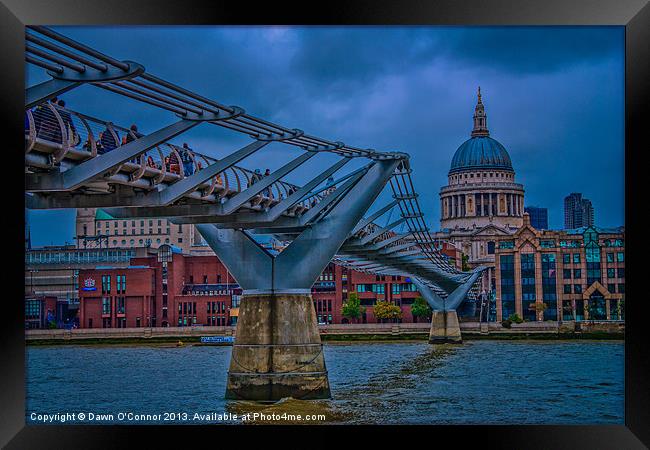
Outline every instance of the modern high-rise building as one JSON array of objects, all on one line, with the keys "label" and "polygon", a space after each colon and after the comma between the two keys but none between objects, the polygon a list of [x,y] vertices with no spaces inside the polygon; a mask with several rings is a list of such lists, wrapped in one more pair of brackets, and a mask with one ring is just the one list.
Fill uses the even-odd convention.
[{"label": "modern high-rise building", "polygon": [[524,208],[524,212],[529,213],[531,225],[535,228],[539,230],[544,230],[548,229],[548,209],[540,207],[532,206],[528,206]]},{"label": "modern high-rise building", "polygon": [[585,198],[582,198],[582,193],[572,193],[564,198],[564,229],[573,229],[583,227],[594,226],[594,210],[591,201]]}]

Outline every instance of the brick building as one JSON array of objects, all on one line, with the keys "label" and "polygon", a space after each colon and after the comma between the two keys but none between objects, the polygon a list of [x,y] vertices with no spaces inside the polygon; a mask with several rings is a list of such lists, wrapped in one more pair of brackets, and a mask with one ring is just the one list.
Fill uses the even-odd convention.
[{"label": "brick building", "polygon": [[[148,250],[153,254],[131,258],[129,266],[121,267],[112,265],[80,270],[78,277],[80,305],[79,310],[79,321],[82,328],[172,326],[190,326],[194,325],[215,326],[235,325],[237,319],[239,302],[242,291],[236,281],[216,256],[198,256],[182,254],[180,249],[165,244],[157,249]],[[342,305],[348,300],[349,292],[358,292],[363,313],[360,322],[367,323],[377,322],[373,314],[373,307],[377,301],[390,301],[402,308],[403,322],[413,322],[410,306],[419,294],[409,278],[397,276],[383,276],[361,273],[330,262],[311,289],[318,323],[346,323],[347,319],[341,316]],[[459,250],[448,244],[441,243],[441,251],[450,258],[452,264],[461,265]]]},{"label": "brick building", "polygon": [[25,329],[34,329],[47,328],[50,321],[57,321],[57,316],[62,315],[56,313],[60,313],[60,307],[58,304],[57,297],[53,296],[30,296],[25,298]]},{"label": "brick building", "polygon": [[187,326],[196,325],[223,326],[234,324],[241,291],[239,286],[216,256],[184,256],[178,248],[162,245],[157,250],[156,255],[132,258],[130,267],[99,266],[91,270],[79,270],[80,328],[125,327]]},{"label": "brick building", "polygon": [[551,231],[540,231],[531,226],[528,214],[524,214],[524,225],[512,237],[500,239],[496,248],[497,308],[497,322],[515,313],[526,320],[579,321],[592,318],[596,320],[622,320],[624,316],[625,282],[624,228],[606,229],[591,226],[571,230]]}]

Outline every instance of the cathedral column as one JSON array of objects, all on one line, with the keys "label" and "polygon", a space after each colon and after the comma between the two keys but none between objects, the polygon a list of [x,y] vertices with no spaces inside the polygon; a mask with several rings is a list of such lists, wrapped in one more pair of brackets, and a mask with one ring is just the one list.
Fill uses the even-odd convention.
[{"label": "cathedral column", "polygon": [[489,199],[488,203],[489,207],[488,212],[488,216],[492,216],[493,214],[492,198],[492,194],[490,193],[487,194]]}]

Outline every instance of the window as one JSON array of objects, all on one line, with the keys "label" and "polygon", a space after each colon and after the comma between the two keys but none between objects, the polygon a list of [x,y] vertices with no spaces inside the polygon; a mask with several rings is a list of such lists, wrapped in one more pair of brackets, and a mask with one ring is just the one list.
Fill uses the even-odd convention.
[{"label": "window", "polygon": [[514,255],[501,255],[499,259],[501,274],[501,285],[502,315],[506,318],[515,312],[515,301],[514,278]]},{"label": "window", "polygon": [[514,247],[514,241],[510,240],[508,241],[500,241],[499,246],[500,249],[513,249]]},{"label": "window", "polygon": [[183,241],[183,240],[180,236],[178,239],[178,243],[182,243]]},{"label": "window", "polygon": [[117,297],[117,313],[120,314],[124,314],[125,312],[125,298],[124,296],[121,296]]},{"label": "window", "polygon": [[111,313],[111,298],[109,297],[103,297],[102,300],[102,314],[107,315]]},{"label": "window", "polygon": [[564,291],[563,289],[564,294],[571,294],[572,291],[571,287],[573,286],[569,284],[565,284],[564,287]]},{"label": "window", "polygon": [[571,269],[563,269],[563,279],[571,279]]},{"label": "window", "polygon": [[612,283],[611,283],[607,285],[607,288],[610,293],[616,293],[616,284]]},{"label": "window", "polygon": [[488,254],[494,254],[495,252],[495,242],[491,241],[488,241]]},{"label": "window", "polygon": [[606,258],[607,258],[607,262],[614,262],[614,253],[612,252],[608,252]]},{"label": "window", "polygon": [[384,294],[385,292],[385,285],[381,284],[373,284],[372,287],[372,292],[380,294]]},{"label": "window", "polygon": [[614,278],[615,276],[615,269],[613,268],[608,268],[607,271],[607,277],[610,278]]},{"label": "window", "polygon": [[581,278],[581,269],[574,269],[574,278],[579,279]]},{"label": "window", "polygon": [[577,284],[575,285],[574,286],[574,292],[578,294],[582,293],[582,285],[578,284]]},{"label": "window", "polygon": [[565,253],[564,255],[563,253],[563,263],[566,264],[570,264],[571,262],[571,255],[569,253]]},{"label": "window", "polygon": [[618,292],[621,293],[625,293],[625,284],[621,283],[619,284],[618,285]]},{"label": "window", "polygon": [[105,294],[107,293],[110,294],[111,288],[111,276],[109,275],[102,275],[102,293]]},{"label": "window", "polygon": [[524,318],[532,321],[536,320],[536,313],[535,309],[528,306],[536,301],[535,281],[535,255],[531,253],[521,255],[521,278],[522,292],[523,312]]},{"label": "window", "polygon": [[617,252],[617,262],[624,262],[624,253],[622,252]]},{"label": "window", "polygon": [[624,278],[625,276],[625,268],[618,268],[617,272],[618,278]]},{"label": "window", "polygon": [[208,283],[208,277],[209,276],[205,275],[203,277],[203,283],[206,284]]},{"label": "window", "polygon": [[578,253],[574,253],[573,256],[573,263],[575,264],[579,264],[581,261],[580,254]]}]

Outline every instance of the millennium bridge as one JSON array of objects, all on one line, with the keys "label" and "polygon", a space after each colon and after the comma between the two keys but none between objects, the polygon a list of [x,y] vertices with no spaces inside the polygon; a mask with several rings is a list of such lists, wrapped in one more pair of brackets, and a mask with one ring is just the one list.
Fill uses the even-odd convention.
[{"label": "millennium bridge", "polygon": [[[101,208],[116,218],[165,217],[174,223],[192,223],[244,289],[229,370],[226,398],[273,401],[285,397],[313,399],[330,397],[330,389],[310,289],[329,261],[366,273],[409,276],[433,310],[430,343],[462,341],[456,309],[470,293],[484,268],[462,273],[439,252],[425,222],[412,181],[409,154],[353,147],[342,142],[315,136],[247,114],[243,108],[223,104],[148,73],[141,63],[119,60],[43,26],[29,26],[26,32],[26,62],[46,71],[49,80],[25,89],[25,202],[28,209]],[[85,84],[170,112],[170,123],[149,134],[112,123],[109,117],[98,118],[61,106],[50,100]],[[217,126],[250,137],[248,145],[215,156],[171,144],[171,140],[196,126]],[[242,166],[244,160],[270,144],[289,145],[296,156],[265,177]],[[337,162],[308,176],[312,179],[301,186],[285,181],[308,161],[327,154]],[[271,254],[254,239],[259,234],[272,235],[287,244],[278,255]],[[390,185],[391,201],[384,204],[377,198]],[[344,171],[344,167],[352,161],[361,161],[359,169]],[[380,226],[382,216],[388,223]]]}]

